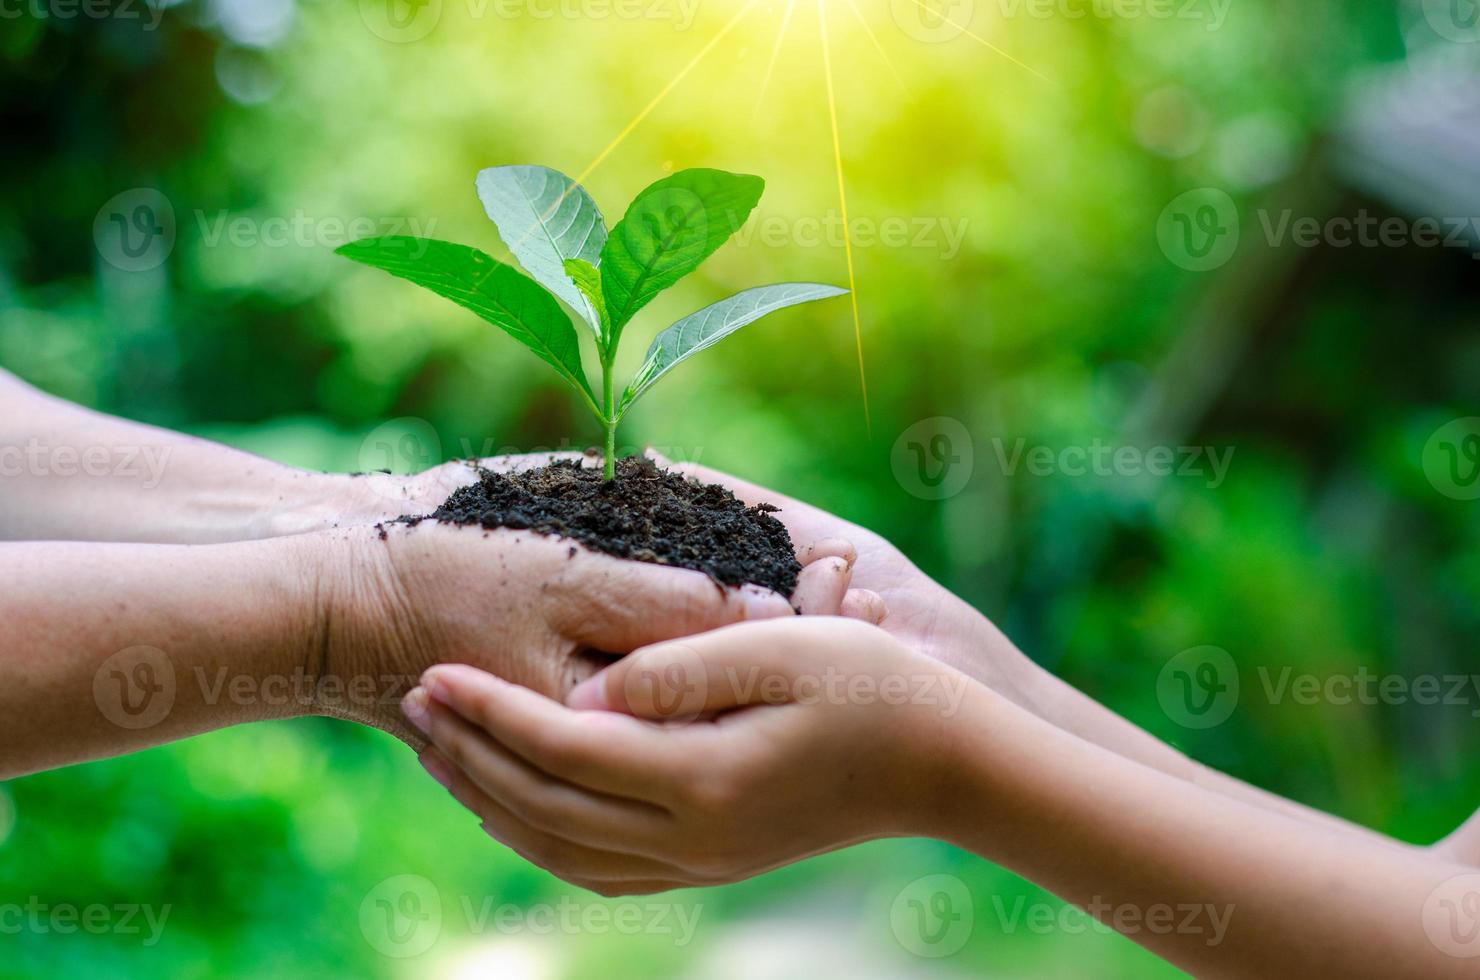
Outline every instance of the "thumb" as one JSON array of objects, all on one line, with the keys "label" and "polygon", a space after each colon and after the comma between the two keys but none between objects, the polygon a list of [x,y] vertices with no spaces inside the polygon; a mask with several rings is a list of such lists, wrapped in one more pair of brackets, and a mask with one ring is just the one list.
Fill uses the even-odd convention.
[{"label": "thumb", "polygon": [[578,685],[567,698],[567,705],[573,709],[621,711],[643,718],[673,722],[690,721],[702,715],[752,704],[790,702],[799,665],[806,660],[807,651],[826,639],[814,627],[826,620],[793,618],[741,624],[640,649]]},{"label": "thumb", "polygon": [[788,600],[776,593],[751,584],[737,588],[723,588],[701,572],[635,561],[621,561],[602,556],[582,555],[570,563],[570,570],[558,583],[559,591],[566,596],[554,625],[561,634],[583,646],[611,654],[622,654],[648,645],[687,636],[740,622],[795,616],[795,612]]}]

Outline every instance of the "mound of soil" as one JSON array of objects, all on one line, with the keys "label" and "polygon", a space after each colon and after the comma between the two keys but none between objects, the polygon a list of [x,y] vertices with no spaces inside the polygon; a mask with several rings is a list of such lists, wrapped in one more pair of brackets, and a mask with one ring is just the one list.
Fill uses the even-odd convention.
[{"label": "mound of soil", "polygon": [[438,510],[423,518],[402,518],[410,523],[424,518],[461,525],[529,530],[572,538],[591,548],[618,557],[698,570],[725,585],[759,584],[787,597],[794,591],[800,569],[789,534],[768,505],[746,506],[724,487],[704,484],[661,469],[646,457],[634,456],[617,461],[614,480],[604,482],[601,471],[568,459],[522,473],[500,474],[479,468],[479,482],[455,491]]}]

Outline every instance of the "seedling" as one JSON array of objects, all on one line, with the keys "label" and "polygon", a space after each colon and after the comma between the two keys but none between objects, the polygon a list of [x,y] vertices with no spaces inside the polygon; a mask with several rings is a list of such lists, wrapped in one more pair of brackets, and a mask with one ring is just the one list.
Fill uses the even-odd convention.
[{"label": "seedling", "polygon": [[[479,197],[505,244],[533,280],[477,249],[453,243],[402,236],[368,238],[340,247],[337,253],[418,284],[466,308],[523,343],[567,381],[604,428],[604,479],[614,477],[616,428],[632,405],[677,364],[775,310],[846,293],[845,289],[814,283],[787,283],[750,288],[678,320],[656,335],[637,374],[617,397],[612,372],[625,327],[646,303],[693,271],[745,223],[765,188],[761,178],[710,169],[687,169],[660,180],[640,192],[609,236],[598,206],[581,186],[557,171],[537,166],[506,166],[482,170],[475,181]],[[602,371],[599,403],[583,366],[577,332],[556,298],[569,306],[592,332]]]}]

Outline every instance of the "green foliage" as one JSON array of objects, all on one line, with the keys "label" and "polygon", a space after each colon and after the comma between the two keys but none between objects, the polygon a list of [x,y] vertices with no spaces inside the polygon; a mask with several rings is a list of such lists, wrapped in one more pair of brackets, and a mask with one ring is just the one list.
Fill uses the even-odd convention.
[{"label": "green foliage", "polygon": [[575,288],[566,274],[565,263],[575,260],[598,264],[608,234],[599,208],[584,189],[564,175],[548,168],[533,166],[506,166],[485,169],[477,175],[476,188],[488,216],[502,232],[509,231],[504,243],[530,275],[576,311],[600,337],[603,327],[591,302]]},{"label": "green foliage", "polygon": [[415,283],[457,303],[508,333],[556,370],[591,403],[591,391],[582,366],[578,340],[570,322],[551,295],[512,268],[469,246],[399,235],[359,240],[341,247],[337,253]]},{"label": "green foliage", "polygon": [[641,368],[624,393],[621,402],[621,412],[644,393],[661,377],[683,360],[713,345],[740,328],[776,310],[810,301],[844,295],[848,290],[820,284],[777,284],[749,289],[683,318],[661,332],[652,342]]},{"label": "green foliage", "polygon": [[[643,189],[609,238],[599,209],[584,189],[560,172],[534,165],[485,168],[476,178],[480,199],[509,249],[540,285],[474,248],[404,235],[365,239],[338,248],[338,254],[412,281],[465,307],[514,337],[552,367],[575,389],[606,431],[605,475],[613,477],[615,429],[632,403],[675,365],[772,311],[847,293],[836,287],[802,282],[749,289],[678,321],[656,337],[640,370],[619,399],[615,398],[611,372],[624,326],[654,297],[692,272],[744,224],[759,200],[765,183],[757,177],[699,168],[680,171]],[[581,365],[579,346],[573,327],[541,285],[575,309],[595,333],[603,383],[598,406]]]},{"label": "green foliage", "polygon": [[657,294],[692,272],[744,223],[759,200],[765,184],[759,178],[706,169],[694,169],[678,172],[649,186],[636,197],[602,250],[602,287],[613,326],[609,343],[614,345],[626,323]]},{"label": "green foliage", "polygon": [[[896,28],[886,5],[861,5],[907,84],[898,87],[861,31],[834,31],[844,159],[854,239],[874,434],[864,428],[852,326],[839,302],[791,345],[736,344],[671,374],[623,424],[627,439],[730,471],[865,524],[999,624],[1031,657],[1204,763],[1412,841],[1433,841],[1470,813],[1480,795],[1469,707],[1269,705],[1259,671],[1470,673],[1480,618],[1480,507],[1436,494],[1421,466],[1426,439],[1451,417],[1476,414],[1476,305],[1419,276],[1394,288],[1390,250],[1311,254],[1295,298],[1264,277],[1242,285],[1281,311],[1249,325],[1245,371],[1205,391],[1206,376],[1158,368],[1185,345],[1191,310],[1229,281],[1172,267],[1153,234],[1165,204],[1191,187],[1222,186],[1253,207],[1324,132],[1353,75],[1365,78],[1421,39],[1403,4],[1307,0],[1297,18],[1275,0],[1249,0],[1215,30],[1191,20],[1021,17],[1003,25],[1003,47],[1054,81],[1046,85],[965,37],[923,45]],[[488,341],[480,320],[383,277],[342,275],[343,228],[274,246],[206,240],[195,215],[383,222],[349,236],[401,233],[479,244],[498,258],[466,179],[489,159],[589,161],[734,13],[705,5],[689,34],[652,22],[475,19],[464,4],[444,4],[438,29],[414,44],[391,44],[365,28],[365,5],[301,3],[289,38],[264,50],[221,41],[192,4],[163,5],[163,22],[20,17],[0,27],[0,100],[12,125],[0,168],[0,365],[61,396],[317,470],[363,470],[362,440],[388,419],[409,417],[440,436],[427,459],[560,446],[580,411],[546,371]],[[462,902],[605,904],[494,845],[392,737],[333,721],[267,722],[8,783],[0,791],[0,889],[14,901],[172,904],[165,940],[146,948],[140,935],[0,936],[0,977],[161,976],[387,977],[498,973],[511,954],[557,980],[711,976],[770,946],[794,973],[800,936],[819,959],[852,950],[883,976],[929,970],[895,942],[889,910],[900,889],[926,873],[959,876],[978,901],[972,941],[943,967],[959,975],[1181,977],[1129,940],[1092,929],[1011,929],[995,910],[1060,904],[1007,872],[933,842],[904,839],[851,848],[740,884],[649,899],[704,906],[697,937],[505,933],[467,921]],[[621,201],[665,165],[731,159],[777,179],[734,243],[650,305],[667,323],[784,265],[788,278],[838,282],[837,184],[814,47],[791,35],[753,127],[758,81],[774,36],[781,13],[759,7],[583,182],[599,200]],[[1123,440],[1117,421],[1150,387],[1162,400],[1217,408],[1190,414],[1172,442],[1238,448],[1226,482],[1004,474],[997,450]],[[1220,727],[1194,733],[1170,721],[1157,700],[1157,674],[1176,651],[1211,642],[1245,662],[1245,703]],[[168,264],[129,275],[100,260],[90,233],[99,205],[126,187],[156,187],[174,202],[180,235]],[[443,898],[444,934],[422,958],[388,959],[365,939],[361,903],[379,881],[408,872],[435,882]],[[944,414],[973,432],[975,473],[958,497],[920,501],[897,480],[891,449],[906,426]],[[218,81],[245,65],[270,83],[242,103]],[[1463,252],[1447,268],[1463,283],[1473,264]],[[1425,329],[1412,331],[1414,295],[1423,295]],[[1415,272],[1443,259],[1419,248]]]},{"label": "green foliage", "polygon": [[600,270],[590,262],[583,259],[568,259],[564,264],[565,271],[585,298],[588,306],[596,316],[595,325],[597,336],[599,341],[609,334],[609,319],[601,284]]}]

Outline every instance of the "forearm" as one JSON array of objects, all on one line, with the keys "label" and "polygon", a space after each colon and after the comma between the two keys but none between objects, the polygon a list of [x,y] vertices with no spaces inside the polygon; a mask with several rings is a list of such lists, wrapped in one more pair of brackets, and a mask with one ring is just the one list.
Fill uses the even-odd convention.
[{"label": "forearm", "polygon": [[1230,798],[1373,841],[1392,843],[1390,838],[1340,818],[1271,793],[1200,764],[1031,661],[987,619],[972,612],[978,628],[972,638],[970,650],[964,649],[936,658],[950,663],[1045,721],[1089,743],[1199,787],[1223,794]]},{"label": "forearm", "polygon": [[1439,859],[1421,849],[1366,840],[1229,798],[1098,748],[1014,707],[985,689],[976,689],[953,724],[948,771],[957,773],[938,833],[1041,884],[1198,976],[1460,977],[1472,975],[1473,964],[1446,954],[1424,932],[1426,903],[1446,881],[1474,869]]},{"label": "forearm", "polygon": [[0,370],[0,540],[69,540],[198,543],[250,540],[329,528],[347,514],[358,520],[403,514],[402,481],[378,475],[355,479],[294,469],[209,441],[100,414],[46,395]]},{"label": "forearm", "polygon": [[114,544],[30,543],[0,545],[0,619],[7,625],[0,638],[0,778],[131,751],[240,722],[302,714],[312,707],[284,685],[313,663],[321,632],[313,557],[293,538],[273,542],[197,547]]}]

